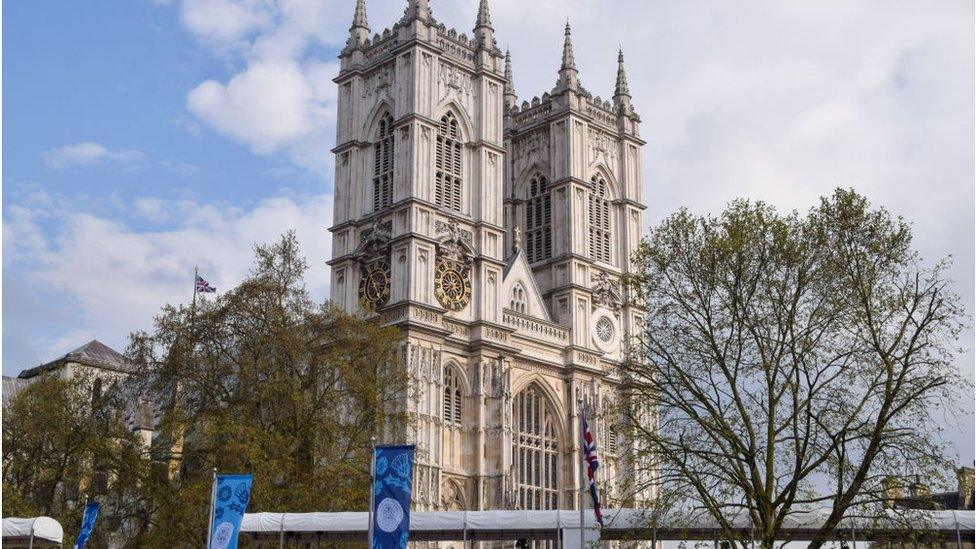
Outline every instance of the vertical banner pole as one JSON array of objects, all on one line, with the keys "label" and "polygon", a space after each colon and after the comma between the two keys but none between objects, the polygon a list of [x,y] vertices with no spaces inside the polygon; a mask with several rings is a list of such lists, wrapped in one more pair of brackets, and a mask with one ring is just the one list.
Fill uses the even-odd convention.
[{"label": "vertical banner pole", "polygon": [[578,426],[581,446],[580,449],[580,482],[579,499],[580,521],[580,549],[585,549],[585,531],[584,527],[585,519],[585,500],[584,496],[586,481],[586,471],[585,454],[583,450],[585,446],[585,442],[583,430],[583,422],[584,406],[583,401],[580,397],[578,401],[580,420]]},{"label": "vertical banner pole", "polygon": [[953,509],[953,515],[955,526],[956,533],[957,537],[957,549],[961,549],[962,547],[961,534],[960,527],[956,513]]},{"label": "vertical banner pole", "polygon": [[375,493],[375,469],[376,455],[375,451],[376,447],[376,436],[370,438],[371,446],[371,458],[370,473],[369,496],[368,522],[367,539],[367,549],[372,549],[373,543],[373,513]]},{"label": "vertical banner pole", "polygon": [[[560,506],[558,500],[558,494],[557,496],[556,523],[555,533],[556,535],[556,541],[555,545],[556,549],[562,549],[561,522],[560,516],[561,512]],[[557,481],[557,487],[559,484]],[[558,470],[557,473],[558,476]]]},{"label": "vertical banner pole", "polygon": [[[212,475],[212,485],[210,502],[208,514],[208,526],[206,540],[206,545],[205,549],[209,549],[211,544],[211,539],[213,528],[213,519],[215,502],[217,475],[217,468],[213,466]],[[196,286],[194,280],[194,288]]]},{"label": "vertical banner pole", "polygon": [[285,544],[285,531],[284,533],[285,527],[285,517],[286,513],[282,513],[280,530],[279,531],[279,549],[283,549]]},{"label": "vertical banner pole", "polygon": [[561,471],[561,462],[556,469],[556,485],[558,488],[556,496],[556,538],[555,549],[562,549],[563,544],[561,522],[560,517],[561,513],[561,509],[564,490],[561,483],[563,479]]}]

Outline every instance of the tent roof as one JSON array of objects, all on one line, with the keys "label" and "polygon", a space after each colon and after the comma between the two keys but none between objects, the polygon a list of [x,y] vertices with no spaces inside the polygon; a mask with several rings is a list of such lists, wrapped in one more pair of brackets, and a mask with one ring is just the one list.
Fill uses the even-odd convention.
[{"label": "tent roof", "polygon": [[[579,529],[579,512],[574,510],[550,511],[497,511],[412,512],[410,516],[410,536],[416,541],[456,540],[555,539],[557,529]],[[368,516],[366,512],[344,512],[340,513],[250,513],[245,515],[241,532],[249,533],[254,540],[271,540],[283,535],[286,539],[323,540],[363,540],[366,535]],[[719,530],[716,522],[708,516],[691,517],[668,513],[655,519],[651,512],[637,509],[607,509],[604,513],[606,525],[601,531],[601,539],[654,539],[661,540],[714,539]],[[890,519],[883,524],[867,519],[845,519],[837,529],[833,539],[847,539],[853,526],[858,540],[901,536],[910,531],[925,531],[955,536],[957,526],[964,535],[972,537],[976,521],[973,511],[947,511],[925,512],[915,511],[911,513],[890,513]],[[806,540],[827,517],[826,509],[792,514],[785,525],[784,535],[789,539]],[[746,535],[749,530],[746,514],[742,514],[742,520],[734,519],[732,523]],[[592,513],[587,511],[585,527],[595,527]]]},{"label": "tent roof", "polygon": [[25,518],[11,517],[2,519],[2,537],[4,545],[9,546],[23,542],[28,542],[33,532],[35,546],[46,544],[51,545],[61,544],[63,540],[63,530],[61,524],[53,518],[43,516],[39,517]]}]

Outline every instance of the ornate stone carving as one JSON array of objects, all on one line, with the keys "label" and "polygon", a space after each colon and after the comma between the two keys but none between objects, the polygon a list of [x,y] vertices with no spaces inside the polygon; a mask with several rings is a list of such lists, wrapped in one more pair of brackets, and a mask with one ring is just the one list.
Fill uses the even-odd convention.
[{"label": "ornate stone carving", "polygon": [[369,98],[376,99],[380,98],[391,99],[391,88],[394,82],[395,74],[392,66],[386,66],[375,72],[366,78],[361,96],[363,100]]},{"label": "ornate stone carving", "polygon": [[470,103],[474,89],[474,85],[472,77],[464,70],[454,65],[446,63],[440,63],[438,71],[438,97],[440,101],[453,97],[466,108],[470,108]]},{"label": "ornate stone carving", "polygon": [[381,221],[375,220],[371,227],[362,231],[360,236],[361,244],[360,249],[366,246],[374,249],[377,245],[384,246],[388,243],[391,237],[392,227],[392,220]]},{"label": "ornate stone carving", "polygon": [[435,220],[435,234],[440,234],[459,235],[462,240],[467,244],[471,244],[473,240],[473,237],[472,233],[459,227],[456,221],[452,220],[445,222],[439,220]]},{"label": "ornate stone carving", "polygon": [[618,310],[622,303],[622,294],[620,284],[610,278],[608,274],[602,271],[598,271],[591,277],[592,289],[592,304],[594,309],[601,306],[615,311]]},{"label": "ornate stone carving", "polygon": [[537,162],[548,163],[550,140],[548,127],[535,131],[517,141],[514,148],[515,172],[519,173],[533,164]]},{"label": "ornate stone carving", "polygon": [[442,509],[453,511],[461,511],[467,508],[464,490],[460,483],[456,480],[452,478],[448,478],[443,481],[441,491],[441,505]]},{"label": "ornate stone carving", "polygon": [[617,158],[617,140],[610,134],[597,129],[591,128],[589,131],[589,156],[591,162],[600,161],[609,166],[614,166]]}]

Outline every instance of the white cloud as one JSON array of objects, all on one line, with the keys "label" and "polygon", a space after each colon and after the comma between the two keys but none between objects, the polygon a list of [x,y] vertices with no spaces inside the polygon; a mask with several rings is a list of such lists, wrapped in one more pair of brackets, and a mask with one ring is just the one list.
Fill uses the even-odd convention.
[{"label": "white cloud", "polygon": [[233,77],[226,86],[210,79],[189,92],[187,103],[190,111],[216,129],[234,139],[248,144],[256,153],[269,153],[287,143],[305,136],[312,130],[310,113],[313,94],[302,73],[295,64],[281,64],[262,63],[249,66],[247,70]]},{"label": "white cloud", "polygon": [[268,26],[271,22],[271,15],[265,2],[257,0],[236,1],[232,0],[184,0],[181,4],[180,18],[183,24],[195,34],[215,42],[235,42],[245,38],[248,34]]},{"label": "white cloud", "polygon": [[90,166],[105,163],[129,164],[140,161],[144,158],[143,153],[137,150],[126,149],[112,150],[99,143],[91,142],[82,142],[49,150],[43,153],[42,158],[48,167],[56,169],[63,169],[74,166]]},{"label": "white cloud", "polygon": [[[331,80],[338,72],[338,63],[333,60],[322,61],[309,54],[316,46],[334,46],[345,42],[346,17],[336,17],[337,13],[351,12],[351,7],[338,0],[284,0],[261,2],[249,0],[184,0],[180,6],[181,19],[191,32],[221,56],[234,51],[243,63],[242,69],[224,82],[212,79],[198,84],[187,94],[187,108],[197,119],[218,132],[246,145],[255,153],[264,155],[284,150],[296,164],[324,175],[332,169],[331,155],[321,153],[330,148],[334,133],[335,91]],[[228,24],[203,24],[215,10],[233,14]]]},{"label": "white cloud", "polygon": [[[310,267],[306,277],[307,287],[317,300],[327,299],[329,275],[324,259],[329,257],[331,241],[325,229],[330,225],[332,204],[330,195],[271,197],[249,207],[235,207],[187,200],[169,201],[156,198],[145,198],[121,205],[121,209],[135,209],[139,214],[180,220],[176,226],[165,230],[138,230],[110,215],[95,215],[70,209],[71,200],[54,200],[51,206],[30,208],[8,205],[4,222],[5,282],[9,278],[29,291],[43,289],[45,297],[75,310],[70,322],[62,319],[38,329],[29,342],[22,345],[49,353],[51,349],[80,344],[78,338],[94,336],[117,348],[123,348],[129,331],[150,328],[152,318],[163,304],[187,302],[192,294],[192,273],[195,265],[220,290],[231,288],[243,279],[252,266],[253,244],[272,242],[288,229],[295,229]],[[53,217],[59,220],[58,229],[52,233],[42,230],[42,224]],[[7,310],[8,318],[26,318],[30,311]],[[9,365],[18,369],[31,364]],[[22,306],[33,307],[27,300]]]},{"label": "white cloud", "polygon": [[137,215],[150,221],[159,222],[168,219],[168,215],[166,202],[162,199],[151,197],[142,197],[136,199],[133,203],[134,210]]}]

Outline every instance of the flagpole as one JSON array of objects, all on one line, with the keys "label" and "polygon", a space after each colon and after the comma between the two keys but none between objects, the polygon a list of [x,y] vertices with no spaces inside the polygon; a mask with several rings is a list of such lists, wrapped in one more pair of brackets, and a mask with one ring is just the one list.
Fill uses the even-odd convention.
[{"label": "flagpole", "polygon": [[585,509],[584,511],[585,502],[584,493],[586,481],[586,470],[585,453],[584,449],[586,444],[585,435],[583,428],[584,415],[584,405],[581,397],[578,401],[580,419],[578,428],[579,429],[581,448],[580,454],[581,458],[580,469],[579,509],[580,511],[580,549],[585,549],[585,532],[584,528],[585,516]]},{"label": "flagpole", "polygon": [[213,466],[212,475],[212,486],[209,510],[207,537],[206,545],[205,549],[209,549],[211,544],[211,537],[213,529],[213,519],[215,502],[217,475],[217,468]]},{"label": "flagpole", "polygon": [[376,442],[376,437],[372,436],[370,439],[371,445],[371,460],[370,473],[369,496],[368,521],[367,542],[367,549],[372,549],[373,543],[373,513],[375,494],[375,462],[376,458],[375,454]]},{"label": "flagpole", "polygon": [[[83,511],[81,528],[84,528],[85,519],[87,514],[87,507],[89,496],[87,493],[84,496],[82,509]],[[77,549],[77,540],[78,536],[76,536],[76,542],[74,546]],[[81,534],[81,530],[79,530],[79,535]]]},{"label": "flagpole", "polygon": [[193,294],[191,304],[191,319],[195,312],[195,304],[197,292],[198,267],[195,266],[194,270],[193,287]]}]

